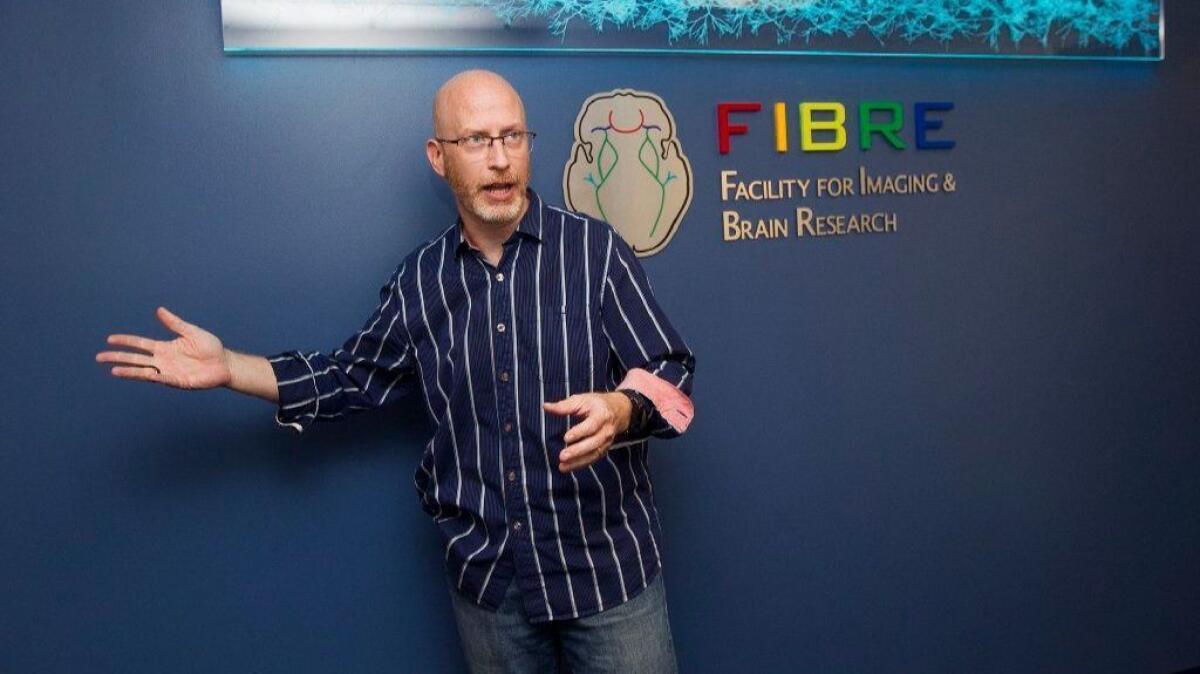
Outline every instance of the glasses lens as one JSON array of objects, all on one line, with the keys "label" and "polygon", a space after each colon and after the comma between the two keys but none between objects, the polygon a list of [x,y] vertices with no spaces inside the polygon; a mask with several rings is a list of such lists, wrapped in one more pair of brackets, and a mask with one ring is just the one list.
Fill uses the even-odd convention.
[{"label": "glasses lens", "polygon": [[507,149],[516,150],[526,150],[531,146],[533,134],[529,132],[515,132],[504,135],[504,144]]}]

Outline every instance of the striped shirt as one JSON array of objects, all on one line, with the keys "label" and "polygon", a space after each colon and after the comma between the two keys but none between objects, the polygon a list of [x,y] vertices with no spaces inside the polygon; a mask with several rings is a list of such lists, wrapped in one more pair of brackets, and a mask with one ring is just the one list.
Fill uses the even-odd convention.
[{"label": "striped shirt", "polygon": [[[651,481],[646,436],[625,439],[598,462],[563,475],[557,466],[570,420],[543,411],[542,404],[582,392],[613,390],[634,372],[688,405],[695,358],[656,303],[639,260],[610,225],[546,204],[531,189],[529,207],[494,267],[466,242],[458,222],[408,255],[380,291],[380,302],[361,329],[332,354],[293,351],[269,357],[280,388],[276,421],[299,432],[315,421],[337,420],[354,412],[391,403],[408,390],[418,389],[435,427],[414,476],[421,507],[433,517],[444,537],[446,570],[455,588],[480,606],[496,611],[510,581],[517,581],[532,623],[594,615],[637,596],[661,569],[662,537]],[[659,405],[664,393],[633,385],[657,404],[646,434],[672,438],[687,426],[668,419]]]}]

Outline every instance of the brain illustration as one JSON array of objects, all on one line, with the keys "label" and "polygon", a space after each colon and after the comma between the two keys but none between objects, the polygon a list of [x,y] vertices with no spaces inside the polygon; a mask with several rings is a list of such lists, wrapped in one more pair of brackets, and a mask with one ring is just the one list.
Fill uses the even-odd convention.
[{"label": "brain illustration", "polygon": [[676,233],[692,199],[692,170],[675,136],[675,120],[660,97],[652,93],[619,89],[610,92],[593,95],[582,106],[575,125],[575,139],[571,157],[564,171],[564,194],[568,207],[606,221],[613,225],[639,256],[647,256],[661,251]]}]

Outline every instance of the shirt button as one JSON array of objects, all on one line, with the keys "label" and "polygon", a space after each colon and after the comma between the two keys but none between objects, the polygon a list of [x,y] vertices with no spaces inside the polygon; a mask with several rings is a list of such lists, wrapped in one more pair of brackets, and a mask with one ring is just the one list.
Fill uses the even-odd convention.
[{"label": "shirt button", "polygon": [[522,528],[522,523],[519,521],[513,523],[513,530],[519,532]]},{"label": "shirt button", "polygon": [[511,422],[505,422],[503,426],[503,430],[507,433],[511,432],[513,427]]},{"label": "shirt button", "polygon": [[501,272],[502,273],[497,273],[495,277],[497,281],[498,282],[502,283],[504,281],[505,277],[503,273]]},{"label": "shirt button", "polygon": [[497,332],[502,333],[504,332],[506,328],[504,323],[498,323],[496,327]]},{"label": "shirt button", "polygon": [[516,478],[515,470],[514,472],[510,470],[507,475],[507,478],[509,482],[514,482]]},{"label": "shirt button", "polygon": [[509,373],[506,371],[501,371],[499,374],[499,378],[501,382],[509,382]]}]

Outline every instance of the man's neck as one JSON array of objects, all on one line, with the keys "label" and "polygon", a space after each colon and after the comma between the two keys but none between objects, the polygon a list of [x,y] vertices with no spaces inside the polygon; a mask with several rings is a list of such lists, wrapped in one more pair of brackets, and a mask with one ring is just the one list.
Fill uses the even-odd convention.
[{"label": "man's neck", "polygon": [[488,263],[494,266],[498,265],[503,252],[503,244],[512,236],[528,209],[528,203],[526,209],[512,222],[501,225],[485,224],[459,212],[462,223],[463,235],[469,245],[479,251]]}]

